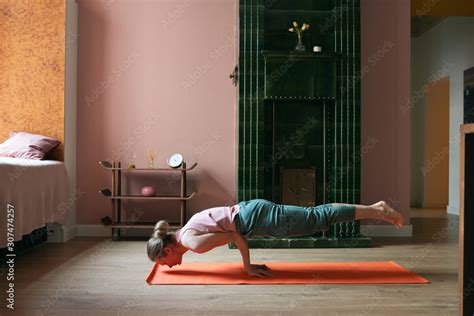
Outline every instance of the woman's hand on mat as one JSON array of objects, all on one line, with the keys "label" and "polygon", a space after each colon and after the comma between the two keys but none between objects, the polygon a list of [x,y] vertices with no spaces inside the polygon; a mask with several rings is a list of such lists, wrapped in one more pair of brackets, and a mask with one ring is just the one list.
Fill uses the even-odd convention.
[{"label": "woman's hand on mat", "polygon": [[272,276],[272,271],[265,265],[250,264],[249,266],[245,268],[246,271],[249,276],[256,276],[261,277],[268,276]]}]

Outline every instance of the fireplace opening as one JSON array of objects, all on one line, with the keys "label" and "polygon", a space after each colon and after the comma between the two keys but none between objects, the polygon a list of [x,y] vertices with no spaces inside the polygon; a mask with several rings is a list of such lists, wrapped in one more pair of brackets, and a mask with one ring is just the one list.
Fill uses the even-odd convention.
[{"label": "fireplace opening", "polygon": [[326,196],[328,187],[327,164],[328,141],[327,136],[327,111],[325,107],[333,105],[333,101],[308,101],[268,100],[265,103],[265,162],[264,166],[265,182],[265,197],[277,203],[304,206],[313,206],[326,203]]},{"label": "fireplace opening", "polygon": [[305,207],[315,206],[316,202],[315,197],[316,177],[315,179],[316,167],[308,168],[290,168],[282,167],[281,174],[281,204],[305,206]]}]

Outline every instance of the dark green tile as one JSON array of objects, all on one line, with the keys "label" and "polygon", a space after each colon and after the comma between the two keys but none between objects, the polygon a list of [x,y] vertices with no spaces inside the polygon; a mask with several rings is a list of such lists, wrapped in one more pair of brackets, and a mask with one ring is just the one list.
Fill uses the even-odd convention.
[{"label": "dark green tile", "polygon": [[314,246],[314,239],[311,237],[305,237],[301,238],[290,238],[289,241],[289,248],[313,248]]},{"label": "dark green tile", "polygon": [[289,248],[289,239],[285,238],[266,238],[265,241],[264,246],[265,244],[265,248]]}]

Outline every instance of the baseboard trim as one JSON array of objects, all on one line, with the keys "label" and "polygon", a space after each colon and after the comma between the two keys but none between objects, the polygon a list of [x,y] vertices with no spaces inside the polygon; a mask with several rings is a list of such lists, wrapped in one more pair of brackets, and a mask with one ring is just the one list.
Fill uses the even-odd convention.
[{"label": "baseboard trim", "polygon": [[455,215],[459,215],[459,208],[454,208],[450,205],[448,205],[446,209],[447,209],[447,213]]},{"label": "baseboard trim", "polygon": [[52,243],[59,243],[66,242],[76,237],[77,235],[77,228],[74,224],[74,226],[67,226],[56,223],[48,223],[47,225],[48,233],[48,237],[47,242]]},{"label": "baseboard trim", "polygon": [[64,238],[64,232],[63,227],[62,225],[55,222],[53,223],[47,223],[46,225],[48,234],[47,241],[49,243],[59,243],[63,242]]},{"label": "baseboard trim", "polygon": [[[100,225],[77,225],[77,237],[111,237],[111,228]],[[153,228],[147,229],[128,228],[126,229],[122,229],[121,235],[131,237],[147,237],[151,235]]]},{"label": "baseboard trim", "polygon": [[361,234],[371,237],[411,237],[413,232],[413,226],[409,225],[405,226],[400,229],[396,229],[393,225],[361,225]]},{"label": "baseboard trim", "polygon": [[63,242],[66,242],[76,237],[78,229],[76,225],[72,226],[64,226],[63,229]]}]

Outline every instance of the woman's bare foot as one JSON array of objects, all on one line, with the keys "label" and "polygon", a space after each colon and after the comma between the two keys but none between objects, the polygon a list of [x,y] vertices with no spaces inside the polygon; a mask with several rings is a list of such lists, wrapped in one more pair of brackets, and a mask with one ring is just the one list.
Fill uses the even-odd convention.
[{"label": "woman's bare foot", "polygon": [[376,208],[380,210],[379,211],[378,217],[383,220],[387,221],[393,224],[398,229],[402,227],[403,225],[403,218],[400,213],[395,210],[391,207],[384,201],[380,201],[372,205]]}]

